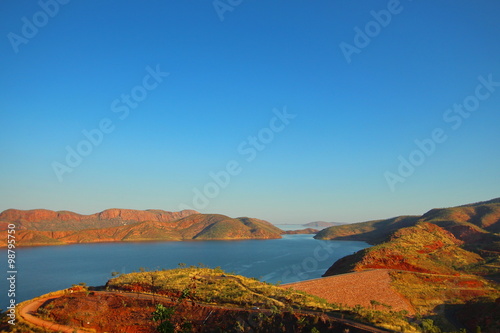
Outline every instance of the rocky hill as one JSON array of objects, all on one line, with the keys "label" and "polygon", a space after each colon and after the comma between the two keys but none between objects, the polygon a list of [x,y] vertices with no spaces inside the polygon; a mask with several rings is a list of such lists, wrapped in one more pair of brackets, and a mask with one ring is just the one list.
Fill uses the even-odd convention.
[{"label": "rocky hill", "polygon": [[43,332],[47,331],[82,332],[275,332],[333,332],[382,333],[389,332],[383,327],[404,327],[406,332],[415,332],[415,327],[406,320],[358,308],[350,308],[329,303],[323,299],[303,292],[266,283],[259,280],[225,272],[219,268],[193,267],[168,270],[145,271],[116,275],[103,287],[90,287],[78,285],[38,297],[19,304],[16,309],[17,319],[15,327],[0,317],[0,332]]},{"label": "rocky hill", "polygon": [[419,217],[415,216],[401,216],[384,220],[376,220],[330,227],[322,230],[315,236],[316,239],[327,240],[352,240],[365,241],[371,244],[375,244],[384,240],[393,232],[401,228],[415,225]]},{"label": "rocky hill", "polygon": [[82,215],[71,212],[57,212],[46,210],[34,210],[24,211],[11,209],[0,213],[0,232],[3,236],[0,241],[0,246],[6,246],[7,234],[7,225],[11,223],[16,225],[16,242],[18,246],[51,245],[58,245],[78,243],[133,241],[157,241],[204,240],[263,239],[280,238],[282,230],[265,221],[251,218],[231,218],[223,215],[211,214],[200,214],[194,211],[169,212],[158,210],[148,210],[144,211],[123,209],[112,209],[90,215]]},{"label": "rocky hill", "polygon": [[433,209],[421,216],[401,216],[383,220],[378,220],[335,226],[322,230],[314,238],[326,240],[358,240],[365,241],[372,244],[376,244],[385,241],[394,232],[399,229],[416,225],[417,223],[424,222],[435,224],[452,233],[455,237],[468,243],[480,243],[484,240],[490,240],[491,234],[500,232],[500,197],[489,201],[455,207],[449,208]]},{"label": "rocky hill", "polygon": [[421,216],[402,216],[385,220],[372,221],[327,228],[319,232],[315,237],[319,239],[353,239],[365,241],[378,245],[358,252],[350,256],[341,259],[328,270],[327,275],[356,271],[372,268],[384,268],[426,273],[449,274],[458,274],[465,269],[475,266],[477,271],[492,278],[498,278],[500,265],[500,237],[498,233],[500,225],[500,199],[494,199],[489,201],[449,208],[433,209]]},{"label": "rocky hill", "polygon": [[482,258],[477,254],[460,248],[463,242],[455,238],[451,233],[436,225],[429,223],[423,222],[415,226],[400,229],[393,234],[388,241],[360,251],[352,255],[342,258],[329,268],[325,276],[369,269],[391,269],[425,273],[444,274],[456,274],[460,268],[480,262]]},{"label": "rocky hill", "polygon": [[[500,237],[498,233],[500,224],[500,199],[449,208],[434,209],[421,216],[404,216],[383,220],[365,222],[328,228],[319,232],[315,237],[321,239],[353,239],[366,241],[376,245],[340,259],[331,266],[323,276],[329,276],[352,272],[359,272],[377,269],[387,270],[391,277],[391,285],[410,302],[419,314],[446,330],[455,330],[459,328],[455,324],[461,322],[469,329],[475,329],[475,326],[467,326],[466,322],[473,319],[464,315],[459,318],[450,314],[468,308],[495,308],[495,304],[500,302],[500,295],[498,283],[500,279]],[[471,321],[477,323],[487,323],[488,332],[497,332],[500,327],[498,320],[494,325],[491,321],[496,315],[485,313]]]},{"label": "rocky hill", "polygon": [[143,210],[121,209],[108,209],[96,214],[86,215],[79,214],[69,211],[55,211],[43,209],[25,210],[9,209],[0,213],[0,224],[10,223],[14,223],[18,229],[49,231],[78,230],[113,227],[149,221],[163,222],[167,222],[186,217],[193,214],[198,214],[198,212],[191,210],[186,210],[178,212],[172,212],[160,210]]}]

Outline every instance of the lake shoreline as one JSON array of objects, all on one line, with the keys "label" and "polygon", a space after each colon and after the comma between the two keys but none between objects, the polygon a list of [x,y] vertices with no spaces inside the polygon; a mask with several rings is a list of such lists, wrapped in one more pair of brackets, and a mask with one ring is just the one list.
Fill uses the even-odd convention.
[{"label": "lake shoreline", "polygon": [[[370,246],[367,242],[349,241],[330,241],[316,240],[310,235],[284,235],[281,239],[224,241],[218,240],[203,241],[131,242],[88,243],[67,244],[68,246],[36,246],[16,249],[19,269],[19,278],[17,292],[18,302],[55,290],[65,289],[73,284],[84,282],[88,285],[103,285],[109,278],[112,272],[129,273],[138,270],[142,267],[154,270],[173,269],[183,262],[187,266],[195,266],[201,263],[208,267],[220,267],[224,270],[249,277],[255,277],[270,283],[283,282],[281,283],[295,282],[313,278],[318,278],[338,259]],[[7,304],[6,295],[0,295],[0,304]]]}]

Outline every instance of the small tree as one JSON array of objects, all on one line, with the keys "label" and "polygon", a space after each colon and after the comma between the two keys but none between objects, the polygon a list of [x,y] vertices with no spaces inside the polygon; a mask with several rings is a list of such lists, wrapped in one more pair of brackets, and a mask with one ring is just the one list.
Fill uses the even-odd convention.
[{"label": "small tree", "polygon": [[377,308],[375,307],[382,304],[381,303],[375,300],[370,300],[370,303],[373,309]]},{"label": "small tree", "polygon": [[175,328],[174,324],[170,321],[173,314],[174,314],[175,310],[173,307],[168,307],[170,308],[165,307],[161,304],[156,304],[156,310],[152,313],[154,322],[159,322],[159,324],[156,328],[158,332],[163,333],[175,333]]},{"label": "small tree", "polygon": [[428,333],[440,333],[442,332],[440,328],[434,325],[434,321],[430,319],[423,319],[421,323],[421,327],[423,332]]}]

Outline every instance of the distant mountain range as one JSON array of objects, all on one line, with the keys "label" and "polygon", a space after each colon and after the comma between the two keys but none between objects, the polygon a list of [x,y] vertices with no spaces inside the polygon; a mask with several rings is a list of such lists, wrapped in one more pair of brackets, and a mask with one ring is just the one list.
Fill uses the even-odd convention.
[{"label": "distant mountain range", "polygon": [[55,211],[43,209],[23,210],[9,209],[0,213],[0,222],[15,223],[19,229],[37,230],[46,231],[81,230],[87,229],[115,227],[147,221],[168,222],[199,213],[193,210],[185,210],[178,212],[172,212],[160,210],[143,210],[121,209],[108,209],[96,214],[86,215],[79,214],[69,211]]},{"label": "distant mountain range", "polygon": [[14,224],[16,232],[16,245],[21,246],[50,245],[60,245],[76,243],[145,241],[216,240],[249,239],[267,239],[280,238],[283,231],[266,221],[247,217],[233,218],[216,214],[201,214],[195,211],[187,210],[179,212],[171,212],[160,210],[109,209],[102,212],[90,215],[83,215],[67,211],[54,211],[42,209],[28,210],[20,210],[10,209],[0,213],[0,246],[7,246],[7,230],[9,224]]},{"label": "distant mountain range", "polygon": [[308,228],[304,229],[292,230],[287,230],[282,233],[285,234],[292,235],[295,234],[316,234],[320,231],[318,229]]},{"label": "distant mountain range", "polygon": [[342,225],[345,223],[337,222],[330,222],[320,221],[316,221],[314,222],[310,222],[302,225],[307,228],[325,228],[335,226]]}]

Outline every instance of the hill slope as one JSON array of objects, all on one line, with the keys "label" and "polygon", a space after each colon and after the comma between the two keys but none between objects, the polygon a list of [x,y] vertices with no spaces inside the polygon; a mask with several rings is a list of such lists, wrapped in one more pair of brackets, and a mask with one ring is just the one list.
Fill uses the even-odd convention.
[{"label": "hill slope", "polygon": [[420,222],[427,222],[435,224],[452,233],[455,237],[468,243],[479,243],[485,240],[491,240],[489,233],[500,233],[500,197],[489,201],[449,208],[433,209],[421,216],[401,216],[384,220],[379,220],[363,222],[331,227],[323,230],[316,235],[315,238],[326,240],[341,239],[360,240],[375,244],[383,241],[396,230],[406,227],[413,226]]},{"label": "hill slope", "polygon": [[395,232],[388,241],[360,251],[352,255],[342,258],[329,268],[325,276],[369,269],[392,269],[426,273],[445,274],[457,274],[457,269],[479,262],[483,259],[477,254],[465,250],[460,247],[464,242],[458,240],[449,232],[431,223],[422,222],[415,226],[401,229]]},{"label": "hill slope", "polygon": [[81,230],[96,228],[107,228],[149,221],[167,222],[186,217],[193,214],[198,214],[198,212],[191,210],[185,210],[178,212],[172,212],[160,210],[143,210],[121,209],[108,209],[96,214],[84,215],[68,211],[54,211],[42,209],[24,210],[9,209],[0,213],[0,225],[7,223],[15,223],[17,229],[48,231]]},{"label": "hill slope", "polygon": [[[455,330],[454,323],[459,322],[466,323],[471,318],[463,313],[460,318],[452,315],[456,310],[471,308],[494,308],[500,297],[498,282],[500,275],[500,236],[498,232],[500,217],[500,199],[495,199],[490,201],[450,208],[434,209],[419,217],[407,216],[329,228],[318,233],[317,238],[326,239],[356,239],[378,244],[336,261],[323,276],[329,276],[351,272],[358,272],[376,269],[387,269],[392,279],[391,285],[409,301],[418,313],[431,319],[445,330]],[[496,332],[500,327],[500,323],[493,324],[491,321],[496,315],[485,313],[471,321],[477,323],[486,323],[491,332]],[[476,326],[468,326],[470,330]]]},{"label": "hill slope", "polygon": [[419,217],[415,216],[402,216],[383,220],[378,220],[334,226],[322,230],[313,238],[324,240],[354,240],[365,241],[372,244],[383,241],[386,238],[393,232],[401,228],[415,225]]},{"label": "hill slope", "polygon": [[0,321],[0,331],[5,332],[35,332],[49,330],[71,332],[156,332],[160,331],[179,332],[349,332],[383,333],[388,331],[379,327],[393,326],[405,328],[407,332],[416,332],[415,327],[402,318],[391,318],[384,314],[360,309],[352,309],[327,303],[324,299],[299,291],[287,289],[242,276],[227,273],[218,268],[214,269],[192,267],[158,271],[130,273],[116,277],[108,281],[105,287],[90,287],[78,286],[44,295],[19,304],[17,309],[18,319],[15,328],[4,320]]},{"label": "hill slope", "polygon": [[[211,214],[200,214],[193,211],[171,212],[159,211],[109,210],[91,215],[81,215],[70,212],[55,212],[42,210],[24,211],[9,210],[1,213],[0,232],[1,237],[0,246],[6,246],[7,238],[7,225],[11,223],[16,225],[16,245],[21,246],[50,245],[59,245],[79,243],[131,241],[153,241],[208,240],[263,239],[280,238],[282,230],[265,221],[246,217],[234,219],[223,215]],[[83,228],[91,224],[92,228]]]}]

